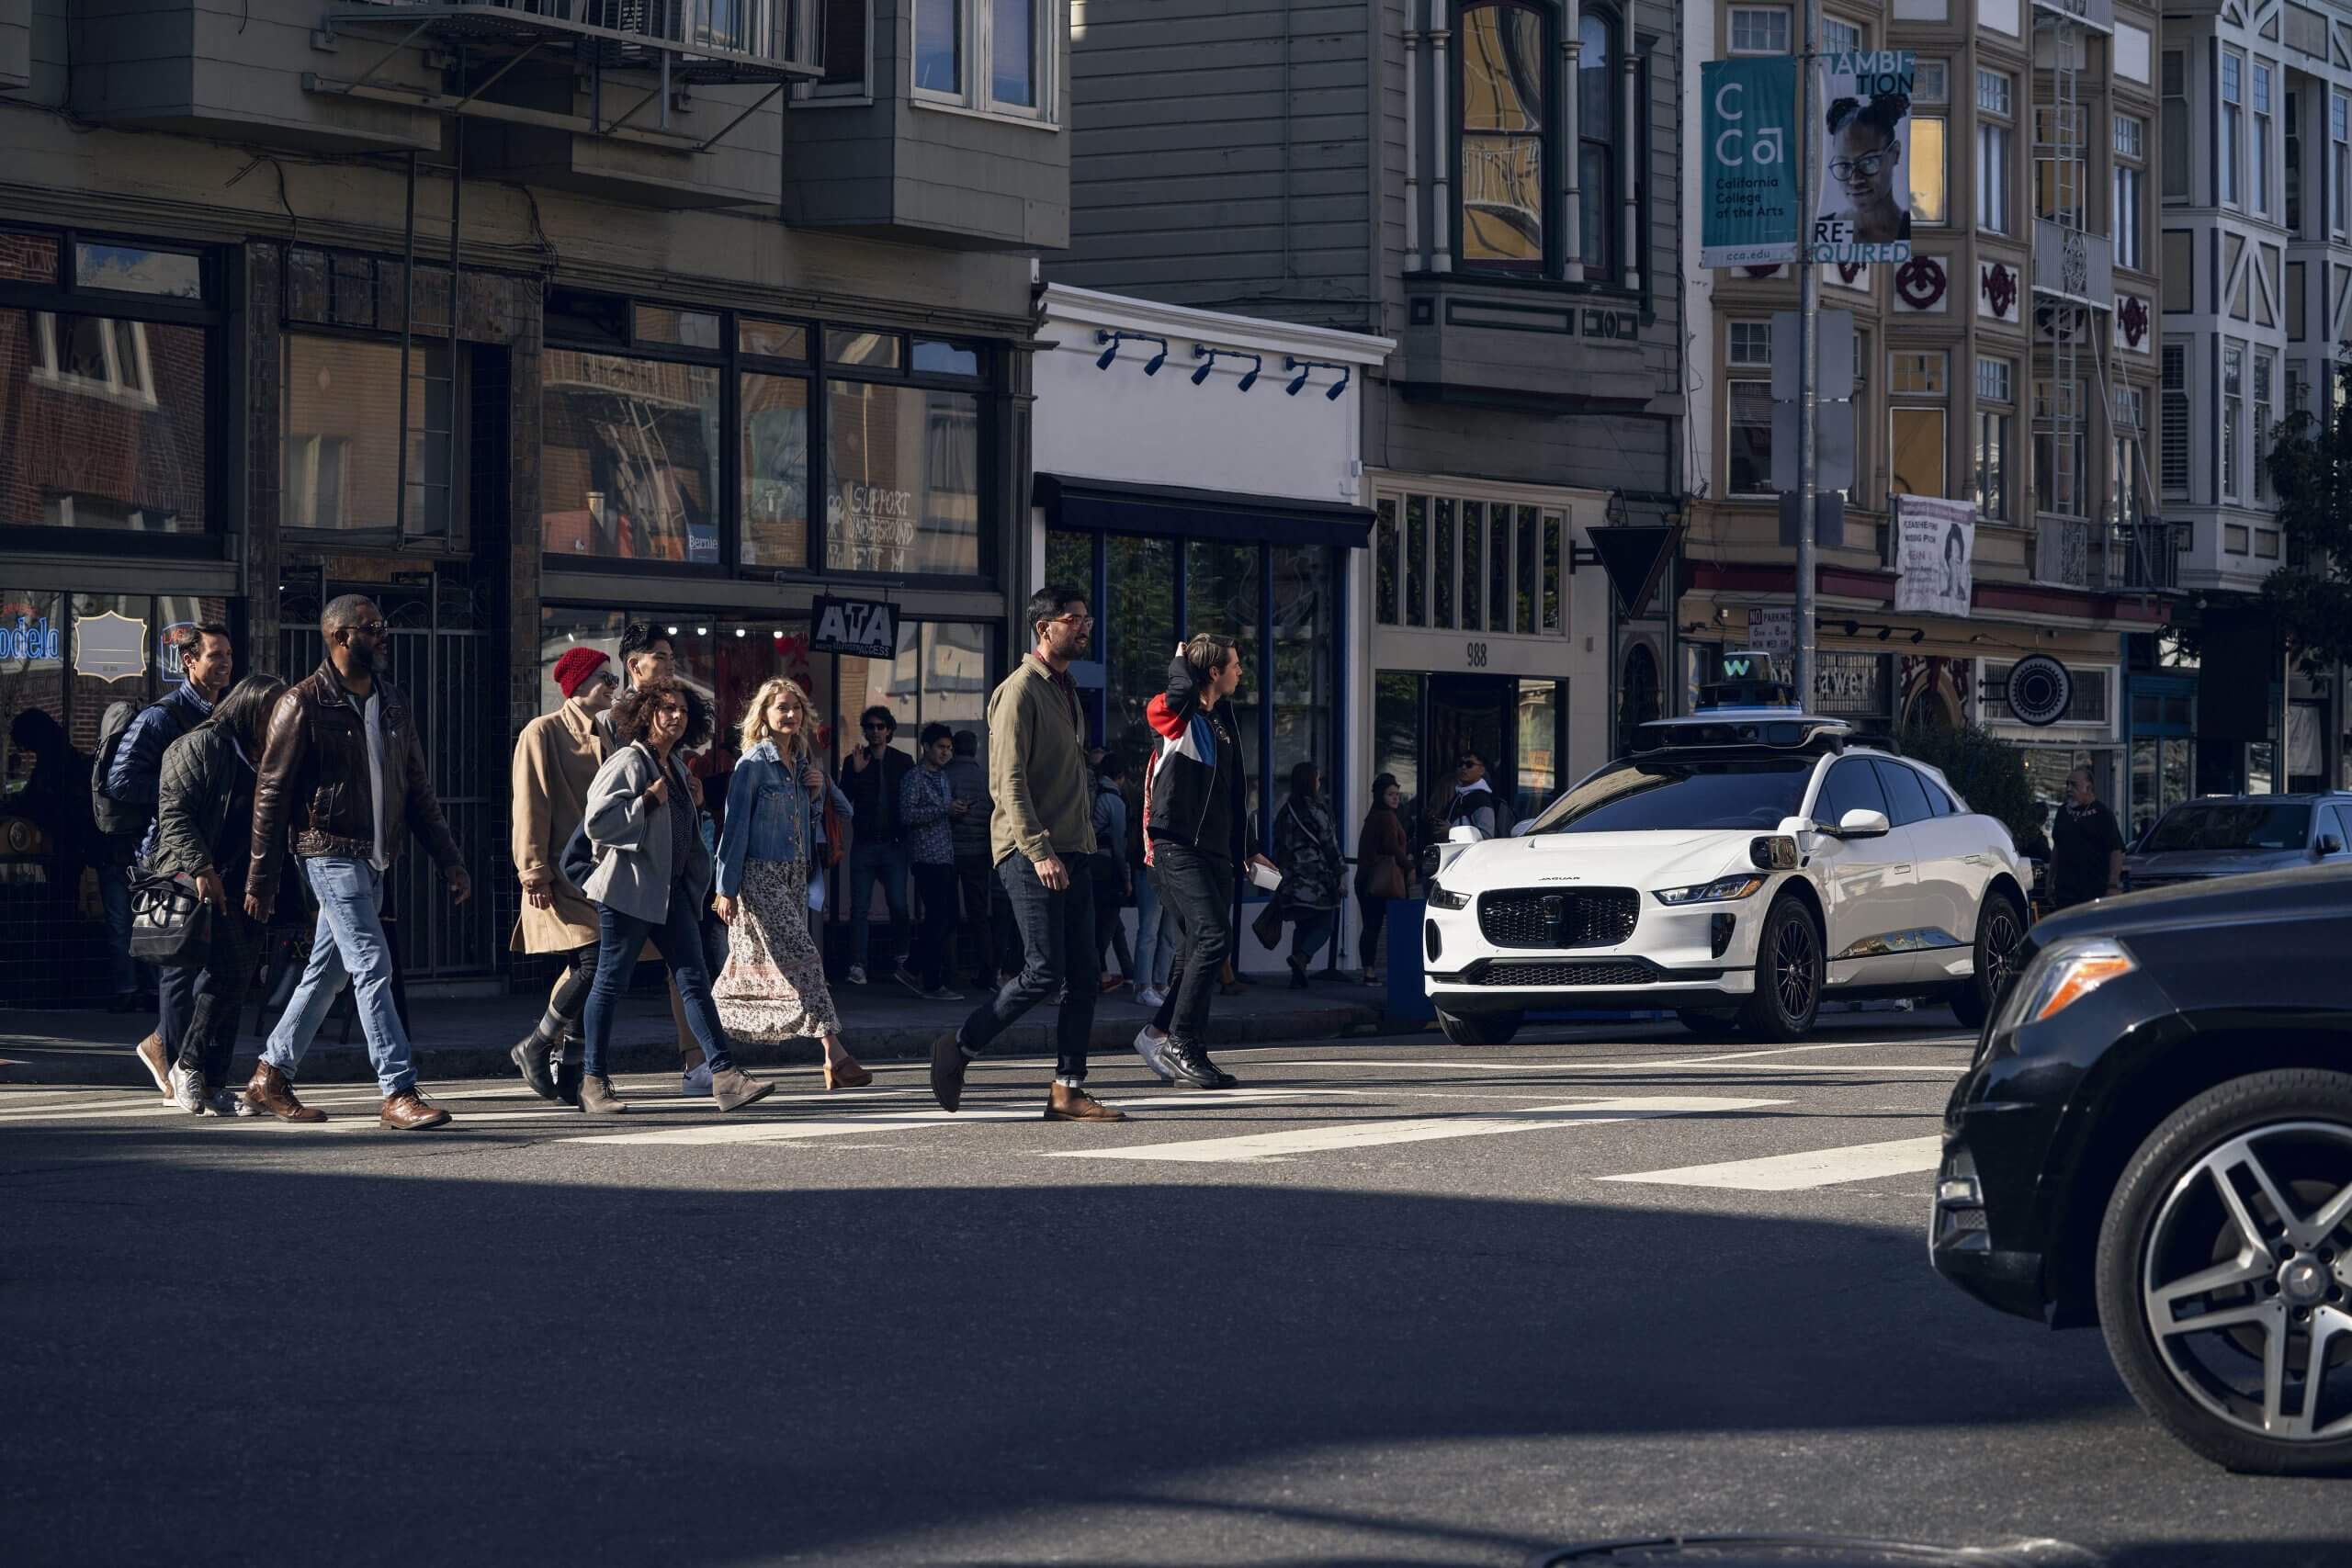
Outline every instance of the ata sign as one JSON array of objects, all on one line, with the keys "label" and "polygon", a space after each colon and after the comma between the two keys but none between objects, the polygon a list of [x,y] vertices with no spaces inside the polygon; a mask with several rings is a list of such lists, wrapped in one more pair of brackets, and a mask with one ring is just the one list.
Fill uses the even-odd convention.
[{"label": "ata sign", "polygon": [[898,623],[895,606],[886,602],[819,597],[812,608],[813,632],[809,646],[812,652],[870,658],[889,659],[896,657]]}]

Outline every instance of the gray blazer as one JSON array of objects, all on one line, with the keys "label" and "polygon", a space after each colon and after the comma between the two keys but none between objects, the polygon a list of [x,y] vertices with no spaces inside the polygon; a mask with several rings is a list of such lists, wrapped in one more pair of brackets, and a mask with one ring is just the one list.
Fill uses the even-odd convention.
[{"label": "gray blazer", "polygon": [[[615,752],[599,769],[588,792],[584,827],[597,860],[582,890],[590,900],[657,925],[666,919],[673,880],[672,833],[663,814],[669,809],[690,808],[683,761],[673,750],[669,763],[671,784],[664,806],[655,807],[642,795],[657,775],[655,755],[641,742],[634,742]],[[713,867],[697,822],[688,836],[693,861],[684,873],[684,890],[694,909],[700,910],[712,885]]]}]

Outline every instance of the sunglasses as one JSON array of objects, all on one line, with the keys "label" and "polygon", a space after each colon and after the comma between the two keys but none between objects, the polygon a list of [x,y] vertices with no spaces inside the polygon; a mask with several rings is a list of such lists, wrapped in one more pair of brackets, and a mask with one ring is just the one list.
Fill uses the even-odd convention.
[{"label": "sunglasses", "polygon": [[388,634],[389,626],[387,621],[378,620],[373,622],[355,623],[345,628],[349,635],[363,635],[379,639]]}]

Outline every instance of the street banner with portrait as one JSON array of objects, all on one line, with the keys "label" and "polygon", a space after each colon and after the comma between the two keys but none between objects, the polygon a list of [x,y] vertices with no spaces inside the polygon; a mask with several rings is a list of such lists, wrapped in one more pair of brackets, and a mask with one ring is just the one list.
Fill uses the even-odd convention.
[{"label": "street banner with portrait", "polygon": [[1796,61],[1789,56],[1706,62],[1702,64],[1703,125],[1702,265],[1715,267],[1786,264],[1797,260],[1800,205],[1797,180]]},{"label": "street banner with portrait", "polygon": [[1896,496],[1896,613],[1966,617],[1970,614],[1976,511],[1973,502],[1904,494]]},{"label": "street banner with portrait", "polygon": [[1811,240],[1812,260],[1821,264],[1900,264],[1911,259],[1910,107],[1916,83],[1916,55],[1912,51],[1842,51],[1821,57],[1813,108],[1820,117],[1822,157],[1815,175],[1815,215]]}]

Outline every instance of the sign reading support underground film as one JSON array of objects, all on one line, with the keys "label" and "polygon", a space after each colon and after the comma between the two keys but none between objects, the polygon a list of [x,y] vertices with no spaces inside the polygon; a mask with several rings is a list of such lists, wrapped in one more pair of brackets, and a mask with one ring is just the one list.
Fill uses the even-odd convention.
[{"label": "sign reading support underground film", "polygon": [[1815,109],[1822,115],[1822,160],[1815,179],[1815,209],[1810,248],[1813,261],[1821,264],[1898,264],[1911,260],[1910,105],[1916,81],[1916,54],[1911,51],[1844,51],[1823,57]]},{"label": "sign reading support underground film", "polygon": [[1705,154],[1703,164],[1702,265],[1715,267],[1786,264],[1795,261],[1800,223],[1796,168],[1799,145],[1795,110],[1796,61],[1784,56],[1706,62],[1701,64]]}]

